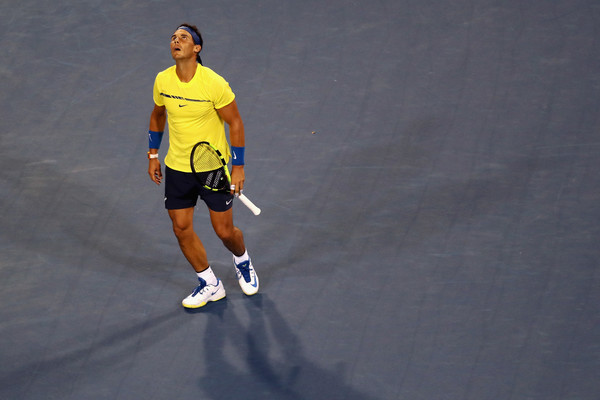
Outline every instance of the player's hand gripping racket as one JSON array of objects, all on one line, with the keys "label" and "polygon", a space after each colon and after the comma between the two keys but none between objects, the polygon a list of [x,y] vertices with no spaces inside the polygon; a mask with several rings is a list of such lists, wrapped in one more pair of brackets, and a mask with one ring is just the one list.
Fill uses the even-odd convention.
[{"label": "player's hand gripping racket", "polygon": [[[203,141],[198,143],[193,147],[190,158],[190,162],[191,168],[195,176],[205,188],[214,191],[230,191],[230,186],[231,178],[225,161],[219,150],[215,148],[208,142]],[[240,193],[238,197],[255,215],[259,215],[262,211],[254,204],[244,194]]]}]

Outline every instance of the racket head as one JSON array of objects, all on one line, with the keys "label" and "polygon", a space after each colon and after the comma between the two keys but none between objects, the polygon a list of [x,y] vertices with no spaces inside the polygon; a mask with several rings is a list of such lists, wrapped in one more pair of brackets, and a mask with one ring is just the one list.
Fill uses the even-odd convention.
[{"label": "racket head", "polygon": [[229,172],[225,161],[220,151],[213,146],[209,142],[203,141],[194,145],[190,157],[190,165],[193,173],[197,180],[207,189],[215,191],[229,190],[230,180]]}]

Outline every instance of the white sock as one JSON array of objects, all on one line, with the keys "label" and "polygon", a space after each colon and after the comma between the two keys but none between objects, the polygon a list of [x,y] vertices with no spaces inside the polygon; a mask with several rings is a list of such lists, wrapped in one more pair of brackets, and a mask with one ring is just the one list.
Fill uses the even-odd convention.
[{"label": "white sock", "polygon": [[234,255],[234,260],[236,264],[239,264],[248,260],[249,258],[249,256],[247,250],[246,250],[244,254],[242,256],[238,257]]},{"label": "white sock", "polygon": [[207,269],[201,272],[197,273],[197,276],[202,279],[206,281],[207,284],[212,285],[217,285],[218,281],[216,276],[215,275],[210,266]]}]

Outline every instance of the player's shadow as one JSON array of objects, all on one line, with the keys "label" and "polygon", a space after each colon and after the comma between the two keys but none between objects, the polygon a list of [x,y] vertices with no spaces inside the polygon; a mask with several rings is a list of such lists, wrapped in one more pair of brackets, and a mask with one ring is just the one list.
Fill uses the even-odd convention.
[{"label": "player's shadow", "polygon": [[207,314],[209,319],[203,349],[207,375],[200,377],[198,383],[202,392],[209,394],[219,393],[220,398],[262,399],[266,398],[289,399],[321,399],[368,400],[374,398],[351,387],[345,380],[343,368],[333,371],[318,365],[306,357],[300,340],[266,294],[258,294],[243,301],[245,311],[251,320],[248,324],[236,316],[231,303],[227,314],[224,307]]}]

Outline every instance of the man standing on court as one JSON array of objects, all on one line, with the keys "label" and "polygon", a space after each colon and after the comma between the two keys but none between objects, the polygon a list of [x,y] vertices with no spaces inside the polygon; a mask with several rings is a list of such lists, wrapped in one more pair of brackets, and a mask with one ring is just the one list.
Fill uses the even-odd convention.
[{"label": "man standing on court", "polygon": [[[150,117],[149,130],[149,176],[156,184],[160,184],[163,177],[158,155],[166,121],[169,127],[169,149],[165,159],[165,205],[172,222],[173,230],[183,254],[197,273],[199,285],[182,303],[185,308],[197,308],[226,297],[226,292],[221,280],[216,277],[209,265],[205,248],[193,228],[193,216],[198,197],[204,201],[208,208],[213,229],[223,243],[233,254],[233,261],[239,284],[246,295],[257,294],[259,281],[245,246],[242,231],[233,224],[232,206],[234,195],[242,192],[244,184],[244,149],[245,143],[244,126],[235,101],[235,96],[227,82],[212,70],[203,66],[199,55],[203,44],[202,36],[194,25],[184,24],[177,28],[171,38],[170,49],[175,65],[159,73],[155,79],[153,95],[155,105]],[[233,152],[230,192],[216,192],[203,188],[193,175],[190,164],[190,154],[194,145],[200,141],[207,141],[217,148],[228,160]],[[225,121],[229,127],[230,147],[227,141],[224,125]]]}]

